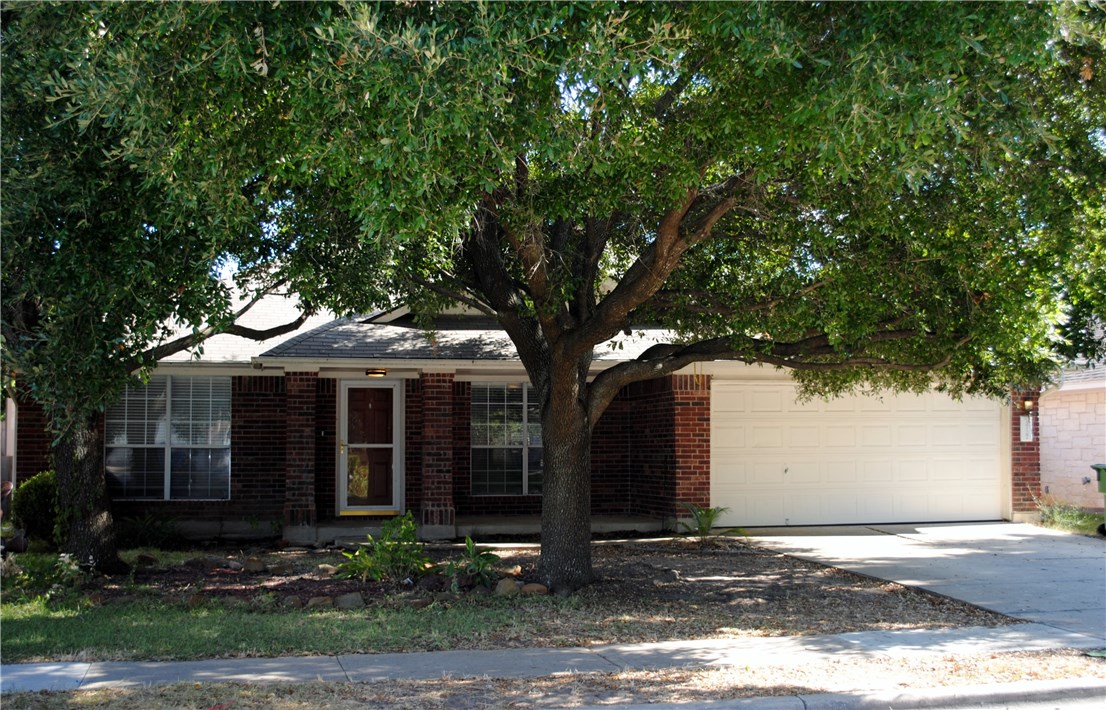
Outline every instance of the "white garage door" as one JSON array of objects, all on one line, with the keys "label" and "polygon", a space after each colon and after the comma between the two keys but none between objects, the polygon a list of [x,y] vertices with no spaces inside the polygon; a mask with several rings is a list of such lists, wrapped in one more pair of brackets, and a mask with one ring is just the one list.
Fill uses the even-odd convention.
[{"label": "white garage door", "polygon": [[711,411],[711,503],[731,508],[721,524],[746,526],[983,520],[1001,518],[1001,406],[992,400],[972,399],[958,402],[939,394],[841,398],[797,403],[793,384],[755,384],[717,381],[712,384]]}]

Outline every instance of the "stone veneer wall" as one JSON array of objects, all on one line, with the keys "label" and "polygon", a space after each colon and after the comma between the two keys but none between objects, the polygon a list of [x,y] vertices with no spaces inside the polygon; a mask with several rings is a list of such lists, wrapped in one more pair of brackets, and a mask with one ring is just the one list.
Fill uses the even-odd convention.
[{"label": "stone veneer wall", "polygon": [[[1047,492],[1063,502],[1090,508],[1103,508],[1104,498],[1098,487],[1091,464],[1106,463],[1106,386],[1066,391],[1059,390],[1047,393],[1040,398],[1040,453],[1041,483]],[[1089,483],[1082,482],[1089,477]]]}]

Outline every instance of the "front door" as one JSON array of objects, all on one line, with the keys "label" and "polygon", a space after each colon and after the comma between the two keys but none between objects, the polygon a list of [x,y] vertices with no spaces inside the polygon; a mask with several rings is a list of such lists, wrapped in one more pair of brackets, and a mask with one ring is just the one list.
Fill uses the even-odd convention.
[{"label": "front door", "polygon": [[344,383],[342,388],[338,483],[339,513],[347,515],[399,512],[401,508],[400,457],[397,434],[400,430],[398,398],[399,388],[396,384],[367,385],[360,383]]}]

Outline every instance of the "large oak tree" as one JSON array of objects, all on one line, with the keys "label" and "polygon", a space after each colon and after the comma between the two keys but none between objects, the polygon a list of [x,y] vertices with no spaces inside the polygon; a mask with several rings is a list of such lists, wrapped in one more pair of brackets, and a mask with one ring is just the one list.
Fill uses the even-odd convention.
[{"label": "large oak tree", "polygon": [[[273,224],[250,242],[257,257],[312,247],[355,250],[331,290],[311,291],[321,269],[298,282],[313,297],[346,310],[381,304],[383,292],[424,312],[458,301],[496,317],[511,338],[541,402],[545,465],[540,573],[556,588],[572,589],[591,581],[589,465],[592,427],[622,386],[706,360],[733,360],[791,368],[811,395],[888,387],[996,395],[1047,377],[1070,303],[1076,330],[1102,312],[1103,188],[1105,142],[1102,8],[1075,4],[587,3],[86,5],[51,11],[78,49],[43,89],[79,131],[115,131],[118,156],[159,187],[165,200],[234,215],[246,184]],[[589,377],[594,347],[644,322],[667,326],[676,336],[636,358]],[[325,209],[312,207],[311,194],[325,194]]]}]

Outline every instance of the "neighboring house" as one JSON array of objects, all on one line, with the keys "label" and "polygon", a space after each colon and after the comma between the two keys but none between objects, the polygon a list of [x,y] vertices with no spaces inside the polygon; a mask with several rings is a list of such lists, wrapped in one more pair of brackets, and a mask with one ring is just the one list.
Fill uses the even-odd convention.
[{"label": "neighboring house", "polygon": [[[403,311],[332,321],[275,344],[220,337],[209,342],[200,361],[181,356],[163,362],[148,386],[133,386],[105,417],[105,464],[117,515],[168,515],[194,535],[266,535],[279,528],[288,541],[311,543],[361,534],[387,516],[414,510],[426,538],[537,529],[543,479],[541,427],[527,378],[510,341],[488,318],[457,313],[440,316],[429,336]],[[939,393],[796,402],[794,386],[785,370],[731,363],[703,363],[679,373],[626,387],[595,426],[592,457],[592,510],[596,520],[616,529],[672,527],[683,502],[730,508],[720,524],[745,526],[1015,519],[1030,516],[1039,487],[1035,395],[1017,398],[1018,417],[1001,403],[985,400],[954,401]],[[21,408],[17,468],[21,478],[46,465],[44,447],[35,442],[35,408]],[[662,333],[646,330],[596,349],[595,372],[638,354]]]},{"label": "neighboring house", "polygon": [[1094,368],[1073,368],[1064,371],[1058,386],[1043,391],[1040,399],[1041,443],[1041,483],[1044,491],[1062,502],[1088,508],[1102,508],[1104,504],[1103,494],[1099,490],[1092,464],[1106,463],[1106,365],[1100,363]]}]

